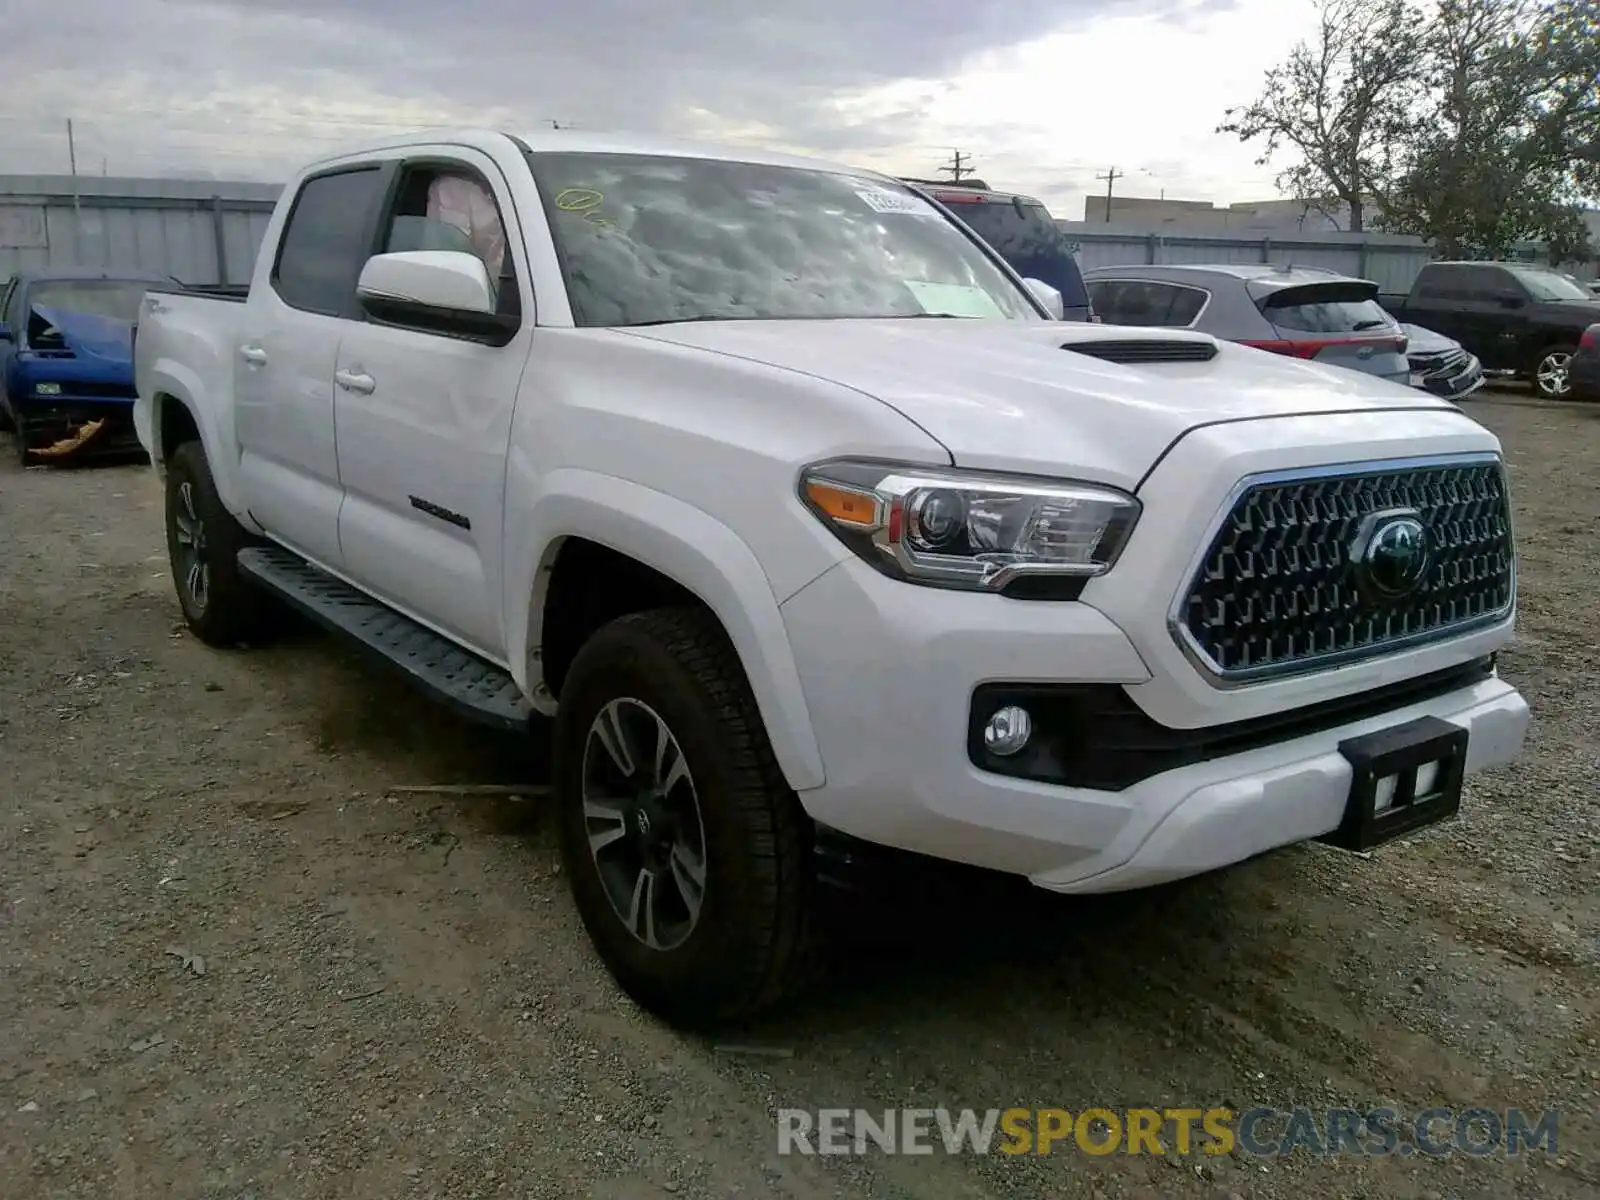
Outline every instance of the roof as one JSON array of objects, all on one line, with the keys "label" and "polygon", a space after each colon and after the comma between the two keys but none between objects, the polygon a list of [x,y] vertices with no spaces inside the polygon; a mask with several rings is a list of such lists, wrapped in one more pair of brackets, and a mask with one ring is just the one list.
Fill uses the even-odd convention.
[{"label": "roof", "polygon": [[1042,202],[1027,194],[995,189],[980,181],[965,181],[958,183],[927,181],[902,177],[899,182],[911,184],[931,192],[959,192],[992,199],[997,202],[1008,203],[1015,198],[1042,206]]},{"label": "roof", "polygon": [[522,144],[533,152],[600,153],[650,155],[707,159],[817,170],[886,179],[881,172],[820,159],[730,144],[646,135],[563,129],[545,129],[533,131],[495,131],[482,128],[460,128],[427,130],[367,141],[319,160],[314,167],[373,152],[430,143],[464,145],[491,153]]},{"label": "roof", "polygon": [[1205,277],[1215,279],[1220,277],[1290,286],[1298,284],[1336,280],[1368,282],[1339,272],[1317,267],[1301,267],[1272,264],[1246,264],[1220,263],[1216,264],[1187,264],[1133,265],[1092,268],[1083,272],[1085,278],[1090,280],[1112,276],[1168,281]]}]

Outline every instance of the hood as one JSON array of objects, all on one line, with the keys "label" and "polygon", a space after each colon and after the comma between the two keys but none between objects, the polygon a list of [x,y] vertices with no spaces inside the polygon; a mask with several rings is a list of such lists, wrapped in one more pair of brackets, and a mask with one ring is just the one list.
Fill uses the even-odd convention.
[{"label": "hood", "polygon": [[1408,339],[1407,355],[1428,356],[1461,349],[1461,344],[1455,340],[1420,326],[1404,323],[1399,326]]},{"label": "hood", "polygon": [[[858,390],[891,406],[943,444],[957,465],[979,469],[1067,476],[1131,489],[1181,434],[1200,425],[1243,419],[1386,409],[1454,408],[1422,391],[1364,374],[1225,343],[1194,332],[1070,323],[921,319],[897,320],[727,321],[634,328],[628,334],[785,368]],[[1210,361],[1116,363],[1062,347],[1133,341],[1217,349]]]},{"label": "hood", "polygon": [[1591,300],[1581,299],[1567,299],[1539,301],[1539,305],[1547,311],[1552,310],[1565,314],[1570,313],[1575,317],[1592,322],[1600,320],[1600,295]]},{"label": "hood", "polygon": [[80,358],[102,360],[104,364],[132,365],[132,324],[115,318],[74,312],[57,307],[35,306],[33,311],[59,332],[67,348]]}]

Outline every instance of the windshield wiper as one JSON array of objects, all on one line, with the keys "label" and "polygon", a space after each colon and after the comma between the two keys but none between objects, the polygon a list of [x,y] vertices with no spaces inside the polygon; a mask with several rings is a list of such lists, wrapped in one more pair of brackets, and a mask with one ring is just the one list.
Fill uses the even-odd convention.
[{"label": "windshield wiper", "polygon": [[1390,322],[1379,319],[1372,319],[1357,322],[1353,325],[1352,331],[1357,332],[1388,326]]}]

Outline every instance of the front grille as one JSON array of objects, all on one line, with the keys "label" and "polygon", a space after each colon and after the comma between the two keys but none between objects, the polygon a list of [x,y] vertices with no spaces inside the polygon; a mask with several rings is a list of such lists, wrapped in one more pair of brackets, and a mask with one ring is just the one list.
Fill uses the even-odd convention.
[{"label": "front grille", "polygon": [[1469,355],[1463,350],[1449,350],[1435,356],[1419,357],[1416,367],[1428,376],[1440,376],[1451,377],[1459,373],[1468,364]]},{"label": "front grille", "polygon": [[[1245,485],[1220,524],[1173,615],[1176,634],[1212,673],[1232,682],[1359,660],[1499,620],[1510,609],[1514,595],[1513,537],[1505,477],[1498,459],[1476,457],[1469,460],[1393,463],[1263,478]],[[1366,517],[1391,510],[1413,510],[1425,531],[1430,554],[1422,577],[1407,594],[1380,594],[1352,559]]]},{"label": "front grille", "polygon": [[1215,343],[1202,341],[1117,339],[1066,344],[1063,348],[1085,355],[1120,364],[1207,362],[1214,358],[1218,352]]}]

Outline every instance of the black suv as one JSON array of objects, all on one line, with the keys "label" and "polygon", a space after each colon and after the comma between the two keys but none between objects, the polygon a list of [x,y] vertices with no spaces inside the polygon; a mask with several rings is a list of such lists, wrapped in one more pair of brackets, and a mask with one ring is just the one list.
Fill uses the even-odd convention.
[{"label": "black suv", "polygon": [[1066,321],[1088,321],[1093,319],[1089,294],[1069,243],[1042,202],[1023,195],[994,191],[981,181],[971,180],[958,185],[903,177],[902,181],[943,207],[982,238],[1023,278],[1035,278],[1053,287],[1061,294]]}]

